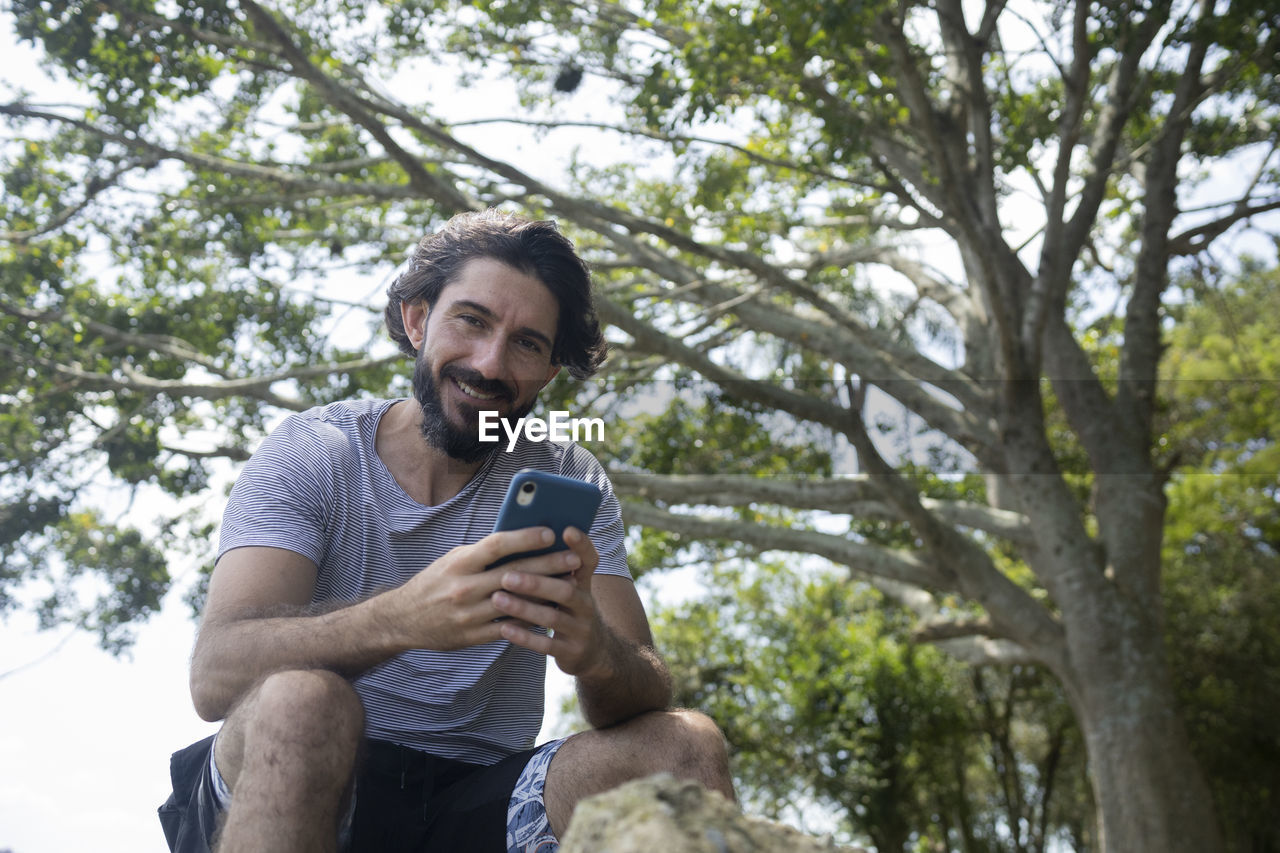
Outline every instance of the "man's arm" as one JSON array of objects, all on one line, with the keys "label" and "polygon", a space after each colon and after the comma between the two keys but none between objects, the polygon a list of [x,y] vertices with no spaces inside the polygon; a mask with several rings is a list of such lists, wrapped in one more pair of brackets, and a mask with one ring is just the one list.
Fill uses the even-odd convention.
[{"label": "man's arm", "polygon": [[191,664],[190,687],[197,713],[209,722],[224,718],[236,700],[265,675],[286,668],[325,668],[351,677],[378,663],[382,656],[396,653],[390,649],[375,649],[370,641],[377,636],[364,625],[367,609],[354,605],[318,615],[307,614],[316,579],[316,566],[306,557],[283,548],[245,547],[226,552],[215,567]]},{"label": "man's arm", "polygon": [[596,606],[606,629],[603,637],[604,653],[595,667],[578,675],[576,681],[579,702],[586,719],[595,727],[604,727],[627,719],[645,711],[666,709],[670,706],[672,695],[671,678],[666,666],[656,651],[645,612],[632,580],[612,575],[601,575],[594,578],[591,589]]},{"label": "man's arm", "polygon": [[[362,601],[317,614],[306,613],[316,582],[316,566],[306,557],[284,549],[261,547],[236,548],[221,556],[214,570],[191,666],[190,687],[197,712],[207,721],[221,720],[240,697],[266,675],[283,669],[324,668],[351,678],[404,650],[415,648],[450,650],[492,641],[502,636],[490,596],[500,587],[506,569],[486,571],[485,567],[512,553],[534,550],[554,542],[554,534],[544,527],[490,535],[476,543],[453,549],[402,585]],[[563,553],[510,563],[525,572],[550,574],[565,571]]]}]

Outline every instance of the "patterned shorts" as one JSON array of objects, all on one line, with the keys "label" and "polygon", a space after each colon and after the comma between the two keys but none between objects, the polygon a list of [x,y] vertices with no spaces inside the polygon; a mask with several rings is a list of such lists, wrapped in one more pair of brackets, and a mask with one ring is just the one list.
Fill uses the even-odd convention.
[{"label": "patterned shorts", "polygon": [[544,793],[547,771],[554,756],[565,740],[551,741],[539,748],[530,759],[518,779],[509,801],[507,832],[508,853],[557,853],[560,844],[551,829],[544,799]]}]

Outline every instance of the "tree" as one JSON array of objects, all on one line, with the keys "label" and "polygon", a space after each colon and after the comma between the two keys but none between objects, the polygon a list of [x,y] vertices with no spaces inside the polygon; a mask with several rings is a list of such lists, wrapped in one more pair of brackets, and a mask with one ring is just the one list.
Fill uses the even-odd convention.
[{"label": "tree", "polygon": [[[270,410],[389,382],[386,363],[323,344],[311,303],[292,296],[290,285],[341,263],[375,267],[444,215],[494,204],[561,218],[599,270],[602,312],[621,340],[617,383],[698,376],[719,401],[766,422],[817,432],[857,455],[856,476],[788,479],[718,471],[662,474],[620,470],[630,521],[682,539],[815,554],[844,565],[920,615],[918,635],[972,660],[1036,662],[1060,681],[1086,742],[1102,850],[1221,850],[1218,822],[1176,706],[1164,645],[1161,555],[1167,473],[1153,449],[1157,370],[1169,270],[1280,203],[1277,186],[1277,31],[1269,2],[957,3],[578,2],[345,3],[84,2],[15,0],[14,21],[85,94],[85,105],[43,105],[21,96],[0,107],[14,128],[5,155],[5,275],[6,415],[48,417],[4,481],[5,501],[39,523],[10,545],[28,551],[69,513],[85,459],[105,459],[117,481],[196,487],[207,456],[241,456]],[[510,70],[530,110],[495,138],[490,125],[452,126],[420,96],[448,57],[462,76]],[[635,144],[609,164],[592,145],[565,179],[511,159],[510,139],[572,125]],[[926,498],[907,450],[934,439],[988,479],[970,501]],[[1116,298],[1121,346],[1117,373],[1104,376],[1071,328],[1103,295]],[[864,513],[910,525],[910,547],[887,547],[834,526],[827,517]],[[1248,172],[1225,202],[1197,202],[1195,193],[1226,164]],[[1060,459],[1044,413],[1051,392],[1082,454]],[[596,86],[615,106],[605,119],[578,116],[572,99]],[[112,252],[113,272],[102,276],[82,258]],[[231,427],[197,443],[206,415]]]},{"label": "tree", "polygon": [[659,611],[654,635],[672,667],[677,703],[709,712],[720,722],[729,741],[739,793],[750,807],[781,820],[819,807],[830,812],[855,839],[868,837],[878,851],[953,850],[969,853],[1043,851],[1056,836],[1059,844],[1090,823],[1090,809],[1070,794],[1085,791],[1081,745],[1059,688],[1033,668],[970,668],[910,639],[910,614],[884,602],[880,595],[833,572],[806,572],[774,563],[755,567],[723,564],[706,577],[706,594]]},{"label": "tree", "polygon": [[[1077,776],[1083,768],[1061,694],[1033,668],[975,668],[969,677],[933,657],[910,650],[902,620],[859,586],[822,572],[734,564],[715,565],[701,595],[657,611],[656,638],[676,674],[676,702],[708,711],[721,722],[732,747],[739,793],[755,808],[777,818],[821,803],[882,850],[901,850],[903,827],[912,830],[914,847],[972,850],[1041,850],[1054,834],[1085,850],[1092,805],[1079,795]],[[1189,725],[1193,749],[1206,768],[1232,851],[1275,847],[1280,731],[1272,710],[1279,701],[1274,611],[1280,606],[1280,537],[1276,528],[1277,357],[1271,344],[1280,332],[1280,271],[1245,258],[1240,272],[1228,275],[1210,266],[1178,278],[1169,310],[1177,319],[1162,366],[1157,446],[1171,472],[1165,542],[1166,633],[1176,691]],[[1115,318],[1103,317],[1082,334],[1102,370],[1114,370],[1119,350]],[[975,484],[932,477],[926,491],[933,498],[963,500]],[[677,443],[689,443],[706,418],[666,419]],[[709,432],[749,452],[751,438],[723,423]],[[860,535],[890,542],[884,522],[866,520]],[[665,424],[640,422],[637,430],[653,437]],[[631,463],[652,470],[657,460],[636,458]],[[897,525],[895,545],[910,533]],[[659,434],[657,447],[673,443]],[[930,725],[945,714],[947,725]]]}]

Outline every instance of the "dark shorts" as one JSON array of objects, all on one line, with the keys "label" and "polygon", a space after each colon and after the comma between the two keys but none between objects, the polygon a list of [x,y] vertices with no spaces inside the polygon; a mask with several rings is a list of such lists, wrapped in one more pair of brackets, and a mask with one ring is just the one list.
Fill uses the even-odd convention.
[{"label": "dark shorts", "polygon": [[[356,799],[349,850],[355,853],[423,853],[453,851],[461,853],[507,853],[508,812],[513,790],[536,749],[517,753],[493,765],[485,766],[437,757],[412,749],[381,741],[369,741],[356,779]],[[166,838],[173,853],[208,853],[220,819],[210,766],[213,735],[175,753],[171,759],[172,794],[159,811]]]}]

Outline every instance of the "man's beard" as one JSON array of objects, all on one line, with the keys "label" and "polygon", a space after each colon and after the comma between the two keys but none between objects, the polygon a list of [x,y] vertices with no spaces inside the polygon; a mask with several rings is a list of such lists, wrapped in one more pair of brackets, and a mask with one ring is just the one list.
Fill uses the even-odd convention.
[{"label": "man's beard", "polygon": [[[481,442],[479,438],[478,407],[464,404],[460,408],[467,426],[459,427],[446,416],[439,386],[421,353],[415,363],[413,378],[414,395],[422,410],[421,434],[430,446],[442,451],[451,458],[467,464],[478,462],[501,446],[502,442]],[[477,372],[447,364],[441,371],[441,383],[451,378],[462,382],[483,393],[498,395],[491,404],[510,403],[515,399],[515,391],[500,380],[487,380]],[[533,409],[533,401],[501,418],[511,432],[515,430],[517,423]]]}]

